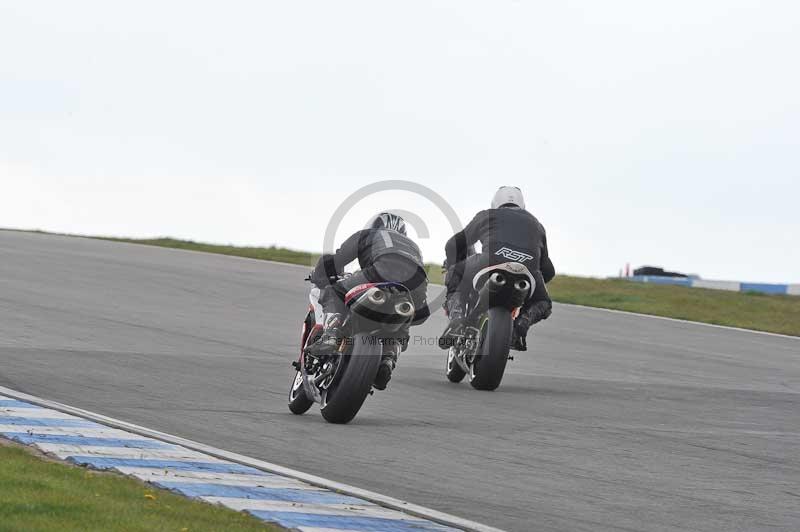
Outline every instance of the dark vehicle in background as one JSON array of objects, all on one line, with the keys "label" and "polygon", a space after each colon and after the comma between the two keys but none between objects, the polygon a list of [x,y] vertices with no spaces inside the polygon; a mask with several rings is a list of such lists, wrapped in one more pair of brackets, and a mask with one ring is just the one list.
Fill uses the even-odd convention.
[{"label": "dark vehicle in background", "polygon": [[662,267],[646,266],[642,266],[642,267],[635,269],[633,273],[636,276],[649,276],[672,277],[676,277],[683,278],[690,277],[687,275],[682,273],[666,271]]}]

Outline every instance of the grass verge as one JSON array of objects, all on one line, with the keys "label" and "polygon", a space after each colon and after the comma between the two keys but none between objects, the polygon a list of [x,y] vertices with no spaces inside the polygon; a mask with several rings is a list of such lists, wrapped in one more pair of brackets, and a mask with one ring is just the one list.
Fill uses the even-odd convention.
[{"label": "grass verge", "polygon": [[[627,311],[699,322],[791,335],[800,337],[800,296],[772,295],[639,283],[615,279],[599,279],[559,275],[547,286],[554,301],[603,308]],[[140,239],[101,237],[90,237],[106,240],[207,252],[304,265],[311,267],[317,260],[318,254],[275,247],[245,247],[209,244],[170,238]],[[430,281],[436,283],[443,282],[440,265],[428,264],[427,269]]]},{"label": "grass verge", "polygon": [[3,440],[0,444],[0,531],[61,532],[81,531],[128,532],[195,532],[242,531],[277,532],[285,529],[266,524],[247,514],[189,499],[148,485],[135,479],[111,473],[97,472],[35,456],[32,450]]},{"label": "grass verge", "polygon": [[640,283],[617,279],[606,280],[566,276],[557,276],[548,287],[554,300],[565,303],[620,310],[706,323],[798,336],[800,336],[800,297],[796,296],[730,292],[720,290]]}]

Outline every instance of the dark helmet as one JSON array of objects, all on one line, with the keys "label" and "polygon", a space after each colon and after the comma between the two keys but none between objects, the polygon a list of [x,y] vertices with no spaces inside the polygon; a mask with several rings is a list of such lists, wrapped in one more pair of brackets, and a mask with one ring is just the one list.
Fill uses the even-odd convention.
[{"label": "dark helmet", "polygon": [[395,231],[405,235],[407,234],[405,222],[403,218],[395,214],[387,212],[383,212],[376,216],[371,225],[372,228],[379,229],[385,229]]}]

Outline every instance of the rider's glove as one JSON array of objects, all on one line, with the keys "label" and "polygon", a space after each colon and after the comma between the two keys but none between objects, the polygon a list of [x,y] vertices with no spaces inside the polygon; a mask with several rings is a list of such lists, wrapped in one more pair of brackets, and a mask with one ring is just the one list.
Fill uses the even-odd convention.
[{"label": "rider's glove", "polygon": [[531,307],[528,312],[531,325],[548,318],[552,312],[552,302],[545,300],[534,303]]},{"label": "rider's glove", "polygon": [[530,317],[526,314],[522,314],[517,317],[514,323],[514,332],[521,338],[526,338],[529,329],[531,325]]}]

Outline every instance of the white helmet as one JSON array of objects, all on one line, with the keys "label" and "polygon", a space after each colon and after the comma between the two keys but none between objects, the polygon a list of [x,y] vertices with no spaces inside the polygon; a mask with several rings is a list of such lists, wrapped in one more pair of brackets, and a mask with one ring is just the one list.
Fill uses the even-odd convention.
[{"label": "white helmet", "polygon": [[491,208],[496,209],[508,205],[512,205],[525,210],[525,202],[521,191],[518,187],[508,186],[501,186],[495,194],[491,204]]}]

